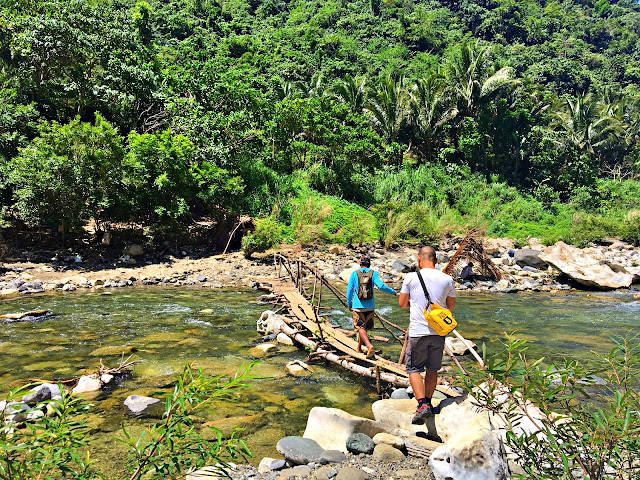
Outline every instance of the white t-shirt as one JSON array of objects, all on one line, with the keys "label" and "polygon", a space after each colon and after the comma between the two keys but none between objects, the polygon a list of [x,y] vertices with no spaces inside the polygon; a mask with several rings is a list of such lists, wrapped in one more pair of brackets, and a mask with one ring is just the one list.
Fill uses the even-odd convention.
[{"label": "white t-shirt", "polygon": [[[427,304],[427,300],[419,280],[416,272],[410,272],[405,278],[400,292],[410,296],[410,314],[409,337],[417,337],[429,335],[437,335],[436,331],[430,328],[424,317],[424,310]],[[428,268],[422,268],[420,272],[427,288],[432,303],[435,303],[446,308],[446,301],[447,297],[456,297],[454,282],[451,276],[447,275],[436,269]]]}]

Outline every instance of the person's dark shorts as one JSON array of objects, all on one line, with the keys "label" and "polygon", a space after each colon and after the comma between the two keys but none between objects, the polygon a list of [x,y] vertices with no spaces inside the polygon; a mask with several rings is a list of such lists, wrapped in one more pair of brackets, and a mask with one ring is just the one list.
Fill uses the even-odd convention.
[{"label": "person's dark shorts", "polygon": [[373,329],[374,323],[374,318],[375,312],[373,311],[361,312],[353,311],[353,321],[355,329],[362,328],[369,330]]},{"label": "person's dark shorts", "polygon": [[423,373],[425,369],[437,371],[441,368],[445,340],[445,336],[435,335],[429,335],[418,337],[409,337],[405,357],[407,373]]}]

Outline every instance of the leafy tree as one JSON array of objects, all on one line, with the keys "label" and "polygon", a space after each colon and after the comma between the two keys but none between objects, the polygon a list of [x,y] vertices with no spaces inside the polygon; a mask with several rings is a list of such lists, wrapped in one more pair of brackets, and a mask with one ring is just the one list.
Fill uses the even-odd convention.
[{"label": "leafy tree", "polygon": [[39,135],[26,147],[20,149],[20,154],[7,164],[8,183],[13,187],[15,202],[13,206],[22,219],[40,227],[52,223],[62,225],[64,231],[80,227],[84,221],[93,218],[99,222],[108,219],[109,213],[121,200],[122,188],[122,166],[123,150],[121,138],[110,124],[99,114],[93,125],[76,119],[65,125],[54,122],[42,123]]}]

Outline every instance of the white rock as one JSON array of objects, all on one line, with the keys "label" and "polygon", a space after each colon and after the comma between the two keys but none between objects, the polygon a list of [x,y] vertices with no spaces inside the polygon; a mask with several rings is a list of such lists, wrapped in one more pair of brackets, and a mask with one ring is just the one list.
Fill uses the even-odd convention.
[{"label": "white rock", "polygon": [[100,379],[103,384],[107,384],[111,382],[113,380],[114,376],[110,374],[105,374],[107,373],[100,375]]},{"label": "white rock", "polygon": [[381,444],[386,444],[394,447],[400,449],[404,447],[405,443],[404,439],[401,437],[382,432],[376,434],[373,438],[373,440],[376,445]]},{"label": "white rock", "polygon": [[448,440],[446,444],[435,449],[428,461],[436,480],[508,480],[510,476],[507,460],[498,433],[490,428],[490,424],[485,418],[477,417],[475,421],[468,425]]},{"label": "white rock", "polygon": [[353,271],[359,268],[359,264],[355,263],[352,266],[345,269],[340,272],[339,277],[339,278],[345,282],[348,282]]},{"label": "white rock", "polygon": [[137,416],[154,417],[161,417],[165,410],[164,403],[160,400],[155,398],[138,395],[130,395],[124,402],[125,405],[131,413]]},{"label": "white rock", "polygon": [[268,473],[275,470],[279,470],[285,467],[286,461],[282,459],[276,459],[268,457],[264,457],[260,462],[258,469],[260,473]]},{"label": "white rock", "polygon": [[73,291],[77,289],[77,288],[74,284],[68,283],[70,284],[65,284],[62,288],[63,291]]},{"label": "white rock", "polygon": [[287,324],[281,316],[276,314],[272,311],[264,311],[261,316],[257,322],[257,331],[264,335],[268,335],[281,333],[280,327]]},{"label": "white rock", "polygon": [[102,384],[100,380],[97,375],[91,375],[89,376],[81,376],[76,387],[72,391],[73,394],[85,393],[89,392],[100,391]]},{"label": "white rock", "polygon": [[347,453],[346,444],[347,438],[354,433],[363,433],[372,438],[376,434],[384,431],[383,426],[373,420],[355,416],[336,408],[318,407],[314,407],[310,411],[305,431],[302,437],[314,440],[325,450],[337,450]]},{"label": "white rock", "polygon": [[290,337],[285,334],[281,332],[277,335],[276,340],[277,342],[281,344],[290,346],[295,345],[293,341]]},{"label": "white rock", "polygon": [[[470,350],[463,341],[458,338],[450,337],[445,337],[445,343],[454,354],[459,355],[463,355]],[[469,340],[466,341],[471,347],[475,348],[476,344]]]}]

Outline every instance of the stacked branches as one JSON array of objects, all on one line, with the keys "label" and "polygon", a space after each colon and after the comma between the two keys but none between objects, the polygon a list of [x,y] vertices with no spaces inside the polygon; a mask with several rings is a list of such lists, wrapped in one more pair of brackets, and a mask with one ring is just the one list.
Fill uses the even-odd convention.
[{"label": "stacked branches", "polygon": [[456,252],[443,271],[447,274],[455,278],[460,278],[460,273],[466,264],[471,261],[477,266],[481,274],[497,281],[502,280],[502,273],[499,267],[493,263],[491,259],[484,250],[483,243],[483,236],[479,230],[473,229],[467,235],[460,244]]}]

